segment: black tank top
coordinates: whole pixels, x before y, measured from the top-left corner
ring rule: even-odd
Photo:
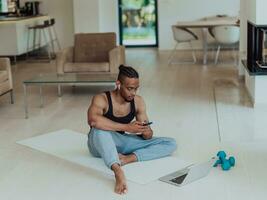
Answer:
[[[136,113],[134,99],[130,102],[130,106],[131,106],[129,114],[128,114],[125,116],[121,117],[117,117],[113,115],[113,107],[112,103],[111,94],[109,91],[105,92],[105,93],[107,97],[109,106],[108,110],[103,116],[113,121],[118,123],[127,124],[131,122],[135,117]],[[116,131],[122,134],[124,134],[124,131]]]

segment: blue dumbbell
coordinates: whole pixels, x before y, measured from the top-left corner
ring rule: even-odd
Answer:
[[[224,151],[220,151],[217,153],[217,157],[219,158],[215,163],[213,166],[216,167],[220,164],[222,164],[222,162],[225,158],[226,157],[226,153]]]
[[[228,158],[230,159],[226,159],[226,153],[224,151],[220,151],[217,153],[217,157],[220,158],[215,162],[214,167],[216,167],[220,164],[223,170],[226,171],[230,169],[231,167],[235,165],[235,158],[232,156]]]
[[[217,167],[220,163],[221,165],[221,161],[222,160],[218,159],[213,166],[213,167]]]
[[[225,151],[219,151],[217,154],[218,158],[221,159],[221,160],[226,158],[226,154]]]
[[[231,164],[230,164],[229,160],[227,160],[225,159],[221,165],[222,169],[225,171],[229,170],[231,168]]]
[[[221,164],[222,164],[222,160],[224,160],[226,156],[226,153],[224,151],[220,151],[217,153],[217,157],[219,158],[215,163],[213,166],[216,167]]]
[[[235,166],[235,159],[232,155],[230,158],[229,156],[229,160],[228,158],[230,164],[232,165],[230,166]]]

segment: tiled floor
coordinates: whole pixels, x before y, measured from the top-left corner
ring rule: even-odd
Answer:
[[[56,72],[54,64],[37,64],[22,62],[13,67],[13,76],[15,84],[15,105],[10,105],[8,95],[0,97],[0,200],[57,199],[127,199],[131,200],[142,199],[213,199],[234,200],[241,199],[250,200],[254,199],[261,200],[266,199],[267,175],[267,135],[266,120],[267,108],[256,109],[252,108],[242,82],[238,80],[236,68],[230,64],[209,65],[205,66],[201,64],[189,65],[167,65],[168,52],[159,52],[152,50],[127,50],[127,63],[133,66],[140,72],[141,86],[139,93],[145,99],[150,120],[154,122],[153,127],[155,135],[174,137],[178,143],[178,151],[173,155],[199,162],[215,155],[219,149],[223,149],[236,157],[237,163],[236,167],[226,173],[218,168],[214,168],[209,176],[204,179],[180,188],[157,181],[147,185],[140,185],[129,182],[129,193],[123,197],[113,193],[114,179],[96,172],[39,152],[14,144],[19,140],[64,128],[71,129],[86,134],[89,130],[86,117],[87,109],[93,95],[104,90],[113,88],[95,87],[78,87],[74,90],[70,87],[64,87],[62,99],[57,97],[57,88],[53,86],[44,87],[45,103],[44,108],[39,108],[39,90],[35,86],[29,89],[29,105],[30,118],[24,120],[22,81],[41,73],[52,73]],[[180,57],[191,55],[186,52],[180,52]]]

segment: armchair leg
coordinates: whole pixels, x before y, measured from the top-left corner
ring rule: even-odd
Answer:
[[[11,104],[14,104],[14,97],[13,90],[10,91]]]

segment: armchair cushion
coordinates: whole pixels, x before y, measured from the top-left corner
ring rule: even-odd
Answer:
[[[79,34],[75,34],[74,50],[74,62],[82,63],[83,62],[109,62],[109,51],[116,47],[116,34],[114,33],[83,33]]]
[[[116,33],[88,33],[84,34],[75,34],[75,46],[67,48],[58,53],[56,59],[57,74],[72,73],[114,73],[114,74],[118,73],[118,68],[121,64],[125,64],[125,48],[122,46],[116,46]]]
[[[0,71],[0,83],[8,80],[9,76],[8,78],[8,74],[7,71]]]
[[[109,72],[109,63],[107,62],[99,62],[97,63],[65,63],[64,68],[64,72],[69,73],[74,73],[72,72],[78,73],[82,73],[89,72],[87,73],[94,72]]]

